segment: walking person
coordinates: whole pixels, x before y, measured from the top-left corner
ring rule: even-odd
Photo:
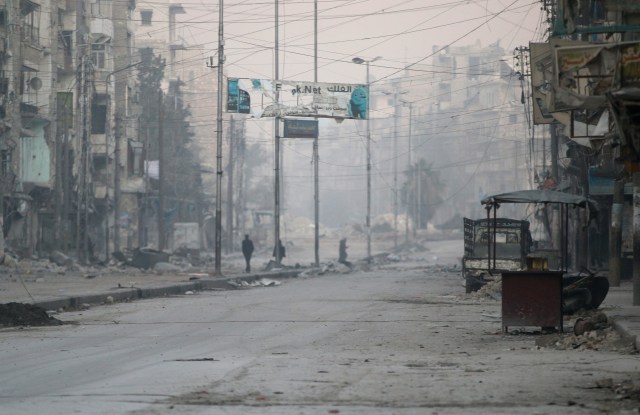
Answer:
[[[276,247],[274,247],[273,253],[273,257],[276,257],[277,260],[277,253],[276,249],[279,249],[280,258],[280,262],[286,255],[286,250],[280,239],[278,242],[278,246]]]
[[[347,260],[347,251],[346,238],[344,238],[339,241],[339,257],[338,262],[343,264],[349,267],[350,269],[352,264],[348,261]]]
[[[246,263],[246,268],[245,272],[249,273],[251,270],[250,263],[252,254],[254,250],[254,245],[248,234],[245,234],[245,238],[242,242],[242,252],[244,256]]]

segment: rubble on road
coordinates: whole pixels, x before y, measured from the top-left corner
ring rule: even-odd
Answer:
[[[39,258],[35,257],[18,259],[10,253],[5,254],[5,259],[0,265],[0,277],[17,274],[25,276],[30,275],[39,275],[50,277],[57,275],[82,275],[88,278],[95,278],[105,274],[125,274],[172,273],[193,272],[194,267],[201,266],[207,259],[198,252],[179,250],[172,254],[143,248],[129,253],[123,252],[114,252],[111,259],[107,262],[93,262],[89,264],[80,264],[74,258],[59,251],[51,251],[46,258]]]
[[[464,299],[485,300],[489,300],[494,301],[502,299],[502,282],[500,278],[496,278],[495,280],[488,282],[478,290],[470,293],[464,294],[463,297]]]
[[[29,304],[11,302],[6,304],[0,304],[0,326],[6,327],[27,326],[44,326],[61,325],[65,323],[52,317],[42,308]]]
[[[605,378],[596,382],[596,388],[608,389],[615,393],[616,396],[619,401],[626,400],[640,402],[640,382],[629,379],[615,382],[612,378]]]
[[[228,281],[229,284],[237,288],[263,287],[273,286],[277,286],[282,283],[279,281],[266,278],[261,278],[252,281],[248,281],[240,279]]]
[[[557,350],[577,350],[579,351],[588,350],[611,351],[626,354],[634,354],[638,352],[635,348],[635,343],[633,338],[622,337],[613,327],[605,314],[596,310],[591,310],[587,311],[583,310],[575,315],[573,315],[571,320],[565,321],[565,326],[573,327],[573,332],[544,335],[536,339],[536,346],[543,348],[553,348]]]

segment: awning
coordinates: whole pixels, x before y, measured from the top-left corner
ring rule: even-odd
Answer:
[[[482,205],[491,205],[505,203],[557,203],[578,206],[583,208],[588,206],[591,211],[598,211],[597,203],[583,196],[575,195],[567,193],[550,190],[522,190],[489,196],[481,200]]]

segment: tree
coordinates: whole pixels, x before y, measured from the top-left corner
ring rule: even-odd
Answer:
[[[441,180],[439,172],[433,170],[430,165],[424,159],[420,159],[405,172],[406,179],[401,189],[401,198],[403,206],[407,208],[408,214],[414,223],[416,228],[421,229],[426,228],[429,220],[434,216],[438,206],[443,200],[442,193],[444,189],[444,182]]]
[[[158,159],[158,146],[157,140],[153,139],[159,137],[159,124],[160,102],[158,98],[161,92],[161,82],[164,77],[165,61],[162,57],[154,55],[151,49],[142,49],[140,53],[142,62],[138,67],[138,85],[142,110],[140,120],[141,136],[147,145],[147,153],[145,156],[146,161]]]
[[[183,84],[179,79],[170,81],[167,93],[162,95],[161,83],[164,77],[165,61],[161,56],[154,55],[151,49],[145,49],[140,51],[142,62],[139,67],[138,76],[140,98],[139,102],[142,107],[140,127],[146,150],[144,159],[148,162],[157,160],[162,162],[164,211],[163,216],[165,229],[169,229],[173,222],[180,221],[201,223],[203,210],[201,166],[192,145],[193,136],[188,119],[191,115],[189,107],[185,105],[181,88]],[[159,205],[159,182],[150,180],[147,192],[156,193],[158,196],[148,196],[149,203],[143,208],[148,209],[148,217],[154,214]],[[162,159],[160,155],[160,138],[162,142]]]
[[[200,163],[192,147],[192,140],[193,136],[188,119],[191,114],[189,108],[184,102],[181,87],[183,83],[179,79],[170,81],[168,95],[164,101],[164,152],[163,163],[165,175],[165,197],[171,202],[167,205],[172,209],[177,209],[174,216],[176,220],[192,222],[197,221],[197,213],[201,207],[202,184]]]

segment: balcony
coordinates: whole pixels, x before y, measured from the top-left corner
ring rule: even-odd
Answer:
[[[91,35],[93,40],[106,38],[111,39],[113,38],[114,28],[112,20],[107,18],[95,17],[91,19],[90,29]]]

